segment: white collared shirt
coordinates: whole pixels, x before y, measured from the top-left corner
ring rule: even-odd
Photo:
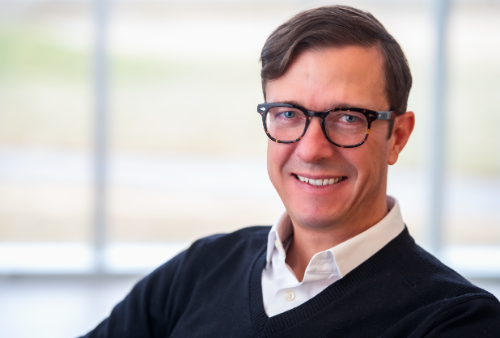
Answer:
[[[404,225],[398,201],[391,196],[387,196],[389,212],[382,220],[370,228],[354,237],[332,248],[315,254],[307,266],[302,282],[299,282],[292,270],[285,262],[287,249],[293,234],[293,227],[288,213],[285,211],[271,229],[268,238],[267,254],[266,258],[267,262],[262,274],[262,287],[264,308],[268,316],[271,317],[296,307],[312,298],[336,281],[343,277],[377,252],[404,230]]]

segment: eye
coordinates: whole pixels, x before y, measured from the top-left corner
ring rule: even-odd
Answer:
[[[352,123],[353,123],[357,121],[358,119],[358,117],[351,115],[346,115],[348,114],[344,115],[339,119],[343,122]]]
[[[283,112],[284,117],[287,118],[294,118],[296,115],[297,114],[293,111],[285,111],[287,112]]]

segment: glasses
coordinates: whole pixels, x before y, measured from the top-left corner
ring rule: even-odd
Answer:
[[[360,108],[335,108],[322,112],[318,112],[310,111],[298,105],[286,103],[263,103],[258,105],[257,110],[262,117],[265,132],[272,141],[279,143],[294,143],[300,141],[305,134],[310,123],[312,117],[319,117],[321,120],[321,127],[326,138],[334,145],[344,148],[353,148],[362,145],[366,140],[370,132],[372,122],[376,120],[388,120],[391,122],[389,136],[392,132],[392,124],[393,126],[392,113],[394,112],[396,116],[401,115],[396,111],[376,111]]]

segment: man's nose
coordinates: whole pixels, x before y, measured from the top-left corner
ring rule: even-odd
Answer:
[[[332,156],[336,150],[334,145],[328,141],[321,127],[321,119],[317,117],[313,117],[303,138],[297,143],[296,154],[303,162],[310,163],[315,163]]]

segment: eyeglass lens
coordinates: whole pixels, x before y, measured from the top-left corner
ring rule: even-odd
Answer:
[[[327,134],[331,141],[340,145],[347,146],[355,145],[363,141],[368,131],[368,121],[365,115],[357,112],[347,111],[336,111],[329,114],[324,121]],[[266,118],[266,127],[270,135],[274,138],[280,141],[293,141],[299,138],[303,135],[307,119],[306,115],[299,109],[287,107],[273,107],[268,110]]]

